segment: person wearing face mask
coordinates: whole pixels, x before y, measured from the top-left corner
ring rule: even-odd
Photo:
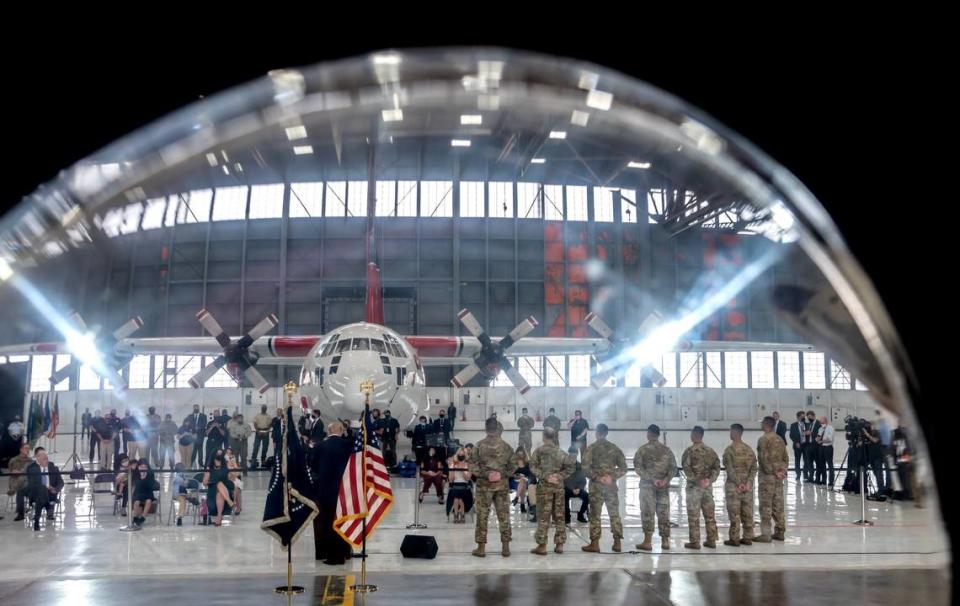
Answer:
[[[183,423],[193,432],[192,448],[189,461],[184,461],[185,465],[189,466],[195,463],[197,467],[204,467],[203,446],[207,421],[206,415],[200,411],[199,405],[194,405],[192,413],[186,416]]]
[[[397,456],[396,452],[397,438],[400,429],[400,425],[397,419],[393,418],[390,410],[384,411],[383,428],[383,439],[385,463],[389,471],[394,472],[397,465]]]
[[[438,437],[442,436],[442,440],[438,442],[437,450],[442,459],[446,459],[446,455],[447,445],[450,439],[452,428],[450,420],[446,416],[446,411],[442,409],[438,412],[438,418],[434,420],[434,432]]]
[[[412,446],[414,451],[417,467],[420,467],[425,457],[427,450],[427,437],[430,427],[427,423],[426,417],[421,415],[419,419],[419,424],[413,429],[412,436]]]
[[[448,472],[449,486],[446,507],[446,511],[448,518],[453,512],[454,518],[453,523],[458,524],[465,523],[465,515],[473,508],[473,495],[471,481],[471,475],[467,466],[465,449],[460,447],[448,461]]]
[[[571,446],[576,446],[579,450],[582,458],[587,446],[587,432],[589,428],[589,424],[587,420],[583,418],[581,410],[576,410],[574,418],[569,421],[568,426],[571,432]]]
[[[813,410],[809,410],[806,414],[806,418],[803,428],[802,441],[804,481],[814,483],[815,475],[815,462],[818,458],[819,454],[819,450],[816,438],[819,432],[820,425]]]
[[[326,434],[319,410],[313,410],[307,427],[309,439],[314,445],[318,445],[323,441],[326,436]]]
[[[342,565],[350,557],[351,549],[350,545],[342,539],[333,527],[336,516],[337,503],[344,470],[353,451],[353,442],[344,436],[345,431],[341,422],[335,421],[328,426],[329,434],[316,448],[309,462],[315,490],[313,498],[318,507],[318,514],[313,521],[316,560],[321,560],[328,565]]]
[[[153,471],[150,468],[147,458],[141,458],[135,467],[131,464],[131,485],[133,488],[132,496],[133,502],[133,521],[136,526],[142,526],[145,521],[144,515],[150,511],[154,499],[155,479]]]

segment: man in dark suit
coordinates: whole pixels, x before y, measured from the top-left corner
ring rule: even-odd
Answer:
[[[351,553],[351,545],[343,540],[333,527],[343,474],[354,448],[352,441],[344,437],[344,429],[341,422],[335,421],[328,426],[329,434],[311,452],[310,463],[315,489],[314,498],[319,510],[313,521],[315,544],[315,560],[322,560],[329,565],[342,565]]]
[[[447,457],[447,443],[449,442],[452,429],[451,421],[446,416],[446,411],[441,408],[438,414],[438,418],[433,420],[433,431],[438,437],[442,435],[442,439],[438,440],[439,445],[437,452],[441,459],[445,461]]]
[[[412,446],[415,454],[417,467],[419,468],[421,463],[427,452],[427,435],[432,428],[428,423],[425,416],[420,416],[419,421],[421,422],[413,429],[412,436]]]
[[[400,429],[399,421],[391,416],[390,410],[384,411],[383,426],[383,437],[384,455],[385,463],[389,470],[393,471],[397,463],[397,457],[396,450],[398,434]]]
[[[816,437],[819,433],[820,425],[813,410],[809,410],[806,414],[806,419],[804,423],[804,427],[802,445],[804,461],[804,480],[812,483],[815,479],[815,467],[819,454],[819,446],[816,441]]]
[[[793,446],[794,458],[794,464],[796,479],[800,480],[800,463],[803,456],[802,451],[804,416],[803,410],[796,413],[796,421],[789,426],[790,438]]]
[[[184,421],[194,434],[193,450],[191,460],[188,464],[192,464],[196,461],[197,467],[202,467],[205,461],[203,454],[203,444],[205,437],[207,421],[206,415],[200,411],[199,405],[193,405],[193,412],[184,419]]]
[[[313,410],[307,431],[308,430],[309,439],[313,442],[314,445],[319,445],[324,441],[326,434],[320,414],[320,410]]]
[[[59,469],[49,461],[46,450],[38,446],[35,450],[35,462],[28,466],[26,470],[28,482],[27,494],[34,505],[34,519],[33,530],[40,531],[39,523],[42,510],[47,509],[47,520],[54,520],[54,506],[64,485]],[[18,503],[18,508],[22,507],[22,503]]]
[[[782,439],[785,444],[787,443],[786,436],[787,428],[787,424],[781,420],[779,411],[775,411],[771,414],[775,421],[774,432]]]

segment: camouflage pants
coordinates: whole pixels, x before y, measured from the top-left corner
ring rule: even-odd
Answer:
[[[690,542],[700,543],[700,514],[704,517],[706,527],[707,541],[716,542],[718,538],[718,532],[715,515],[715,503],[711,486],[702,489],[699,485],[688,483],[686,489],[686,502]]]
[[[658,488],[648,482],[641,482],[640,489],[640,499],[642,528],[645,533],[652,533],[654,528],[654,514],[656,514],[660,536],[664,538],[670,537],[669,504],[669,487]]]
[[[555,530],[555,544],[562,544],[566,542],[566,529],[564,515],[564,508],[565,494],[563,489],[546,489],[541,485],[537,495],[537,527],[535,538],[537,544],[546,544],[548,540],[549,528],[552,519]]]
[[[487,540],[488,522],[491,502],[494,506],[500,528],[501,542],[511,542],[510,508],[509,503],[509,489],[491,490],[477,488],[476,493],[476,520],[475,539],[478,544],[485,544]]]
[[[611,530],[614,538],[623,539],[623,531],[621,519],[619,513],[619,497],[617,487],[615,483],[608,487],[599,482],[591,482],[589,494],[589,528],[591,541],[599,540],[601,536],[601,516],[603,507],[605,504],[610,518]]]
[[[741,539],[741,524],[742,526],[742,538],[753,538],[753,514],[754,494],[753,490],[743,493],[738,492],[735,484],[727,482],[725,486],[725,499],[728,516],[730,520],[729,539],[735,541]]]
[[[520,431],[519,438],[519,446],[522,447],[529,457],[532,452],[532,433],[529,431]]]
[[[779,480],[773,475],[759,475],[759,497],[761,534],[767,536],[771,535],[771,516],[775,525],[775,532],[781,533],[785,532],[784,496],[784,480]]]

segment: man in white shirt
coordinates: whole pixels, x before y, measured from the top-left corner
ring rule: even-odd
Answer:
[[[820,418],[820,425],[818,434],[816,440],[819,445],[817,462],[815,483],[822,485],[828,484],[832,486],[834,483],[834,449],[833,445],[835,436],[835,430],[829,423],[828,418],[824,416]],[[829,466],[829,479],[828,481],[826,470]]]

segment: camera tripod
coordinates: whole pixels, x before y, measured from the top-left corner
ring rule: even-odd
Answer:
[[[856,444],[849,447],[842,460],[840,467],[843,468],[851,451],[855,451],[857,455],[856,468],[859,481],[859,492],[861,499],[861,518],[852,523],[862,526],[871,526],[875,523],[867,519],[866,512],[866,502],[868,499],[868,492],[871,488],[872,482],[867,478],[868,464],[868,454],[866,444]],[[831,486],[832,491],[836,489],[834,487],[839,474],[834,477],[834,482]]]

